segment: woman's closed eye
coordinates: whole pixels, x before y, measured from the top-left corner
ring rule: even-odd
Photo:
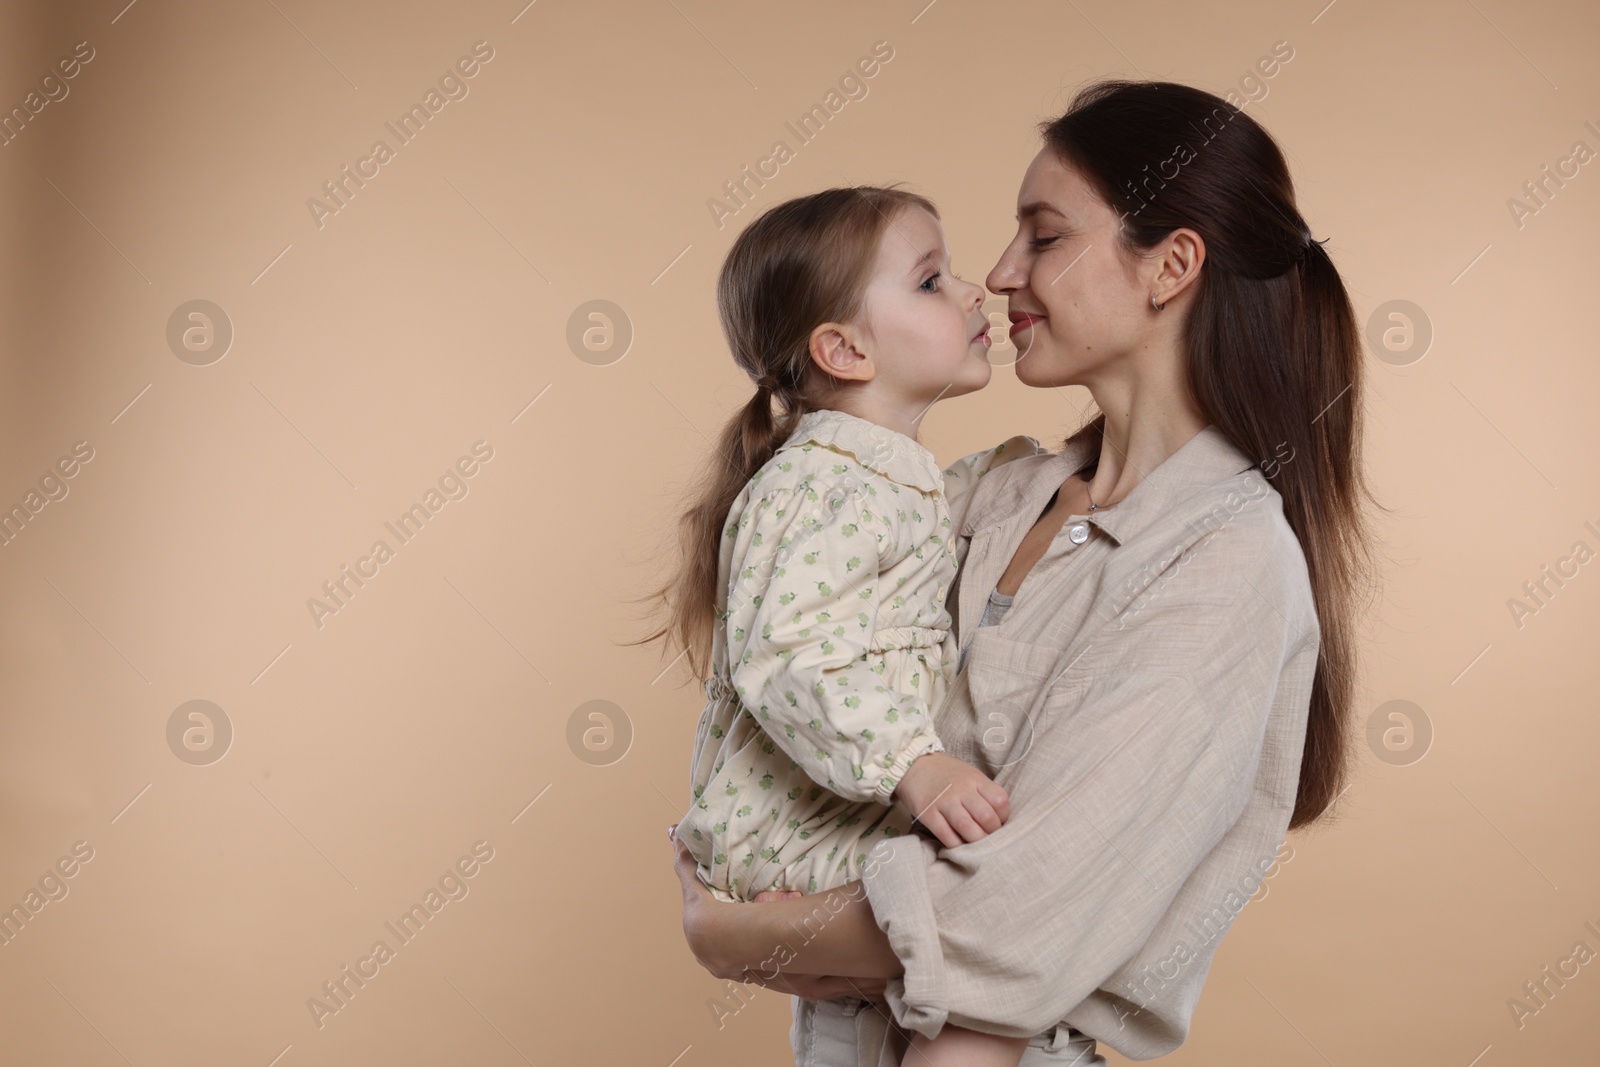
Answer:
[[[1036,248],[1041,248],[1046,247],[1060,239],[1059,235],[1055,236],[1035,237],[1029,240],[1030,245]]]

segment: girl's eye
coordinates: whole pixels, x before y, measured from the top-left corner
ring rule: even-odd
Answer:
[[[928,292],[937,292],[939,287],[935,284],[937,279],[941,276],[939,272],[935,272],[922,282],[918,289]]]

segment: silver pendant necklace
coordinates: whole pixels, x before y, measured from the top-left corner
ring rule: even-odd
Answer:
[[[1084,475],[1086,486],[1086,496],[1089,501],[1089,512],[1091,513],[1101,506],[1094,503],[1088,489],[1089,483],[1098,467],[1096,467]]]

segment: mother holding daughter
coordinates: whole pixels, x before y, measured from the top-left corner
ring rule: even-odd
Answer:
[[[711,974],[791,992],[796,1065],[1103,1064],[1097,1041],[1140,1060],[1181,1045],[1217,944],[1264,876],[1287,832],[1317,820],[1342,789],[1354,681],[1356,613],[1371,581],[1360,452],[1362,365],[1353,311],[1337,271],[1300,216],[1282,151],[1254,121],[1214,95],[1175,83],[1106,81],[1086,88],[1054,122],[1021,182],[1017,233],[986,282],[1008,298],[1019,380],[1036,388],[1085,385],[1100,413],[1050,452],[1021,436],[940,469],[916,433],[933,402],[983,388],[989,377],[982,288],[954,277],[932,203],[893,189],[832,190],[770,209],[735,243],[718,289],[725,333],[759,390],[723,435],[701,498],[683,516],[685,568],[663,591],[673,635],[706,682],[686,814],[673,833],[688,942]]]

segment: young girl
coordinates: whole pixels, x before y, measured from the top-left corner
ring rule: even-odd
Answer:
[[[687,566],[672,585],[675,627],[697,673],[708,676],[692,761],[692,804],[674,833],[697,859],[699,877],[721,901],[751,901],[764,891],[817,893],[860,877],[873,844],[922,824],[948,848],[983,838],[1009,817],[1008,794],[978,769],[945,753],[932,722],[955,669],[956,642],[944,601],[957,573],[953,536],[972,487],[996,464],[1041,450],[1032,438],[1017,437],[943,471],[916,436],[921,417],[936,400],[983,389],[991,375],[982,287],[954,277],[935,207],[922,197],[891,188],[833,189],[780,204],[761,215],[736,239],[720,274],[717,302],[733,357],[757,382],[757,393],[723,432],[700,501],[682,517]],[[908,1055],[918,1064],[1016,1065],[1027,1042],[948,1026],[931,1042],[918,1035]]]

